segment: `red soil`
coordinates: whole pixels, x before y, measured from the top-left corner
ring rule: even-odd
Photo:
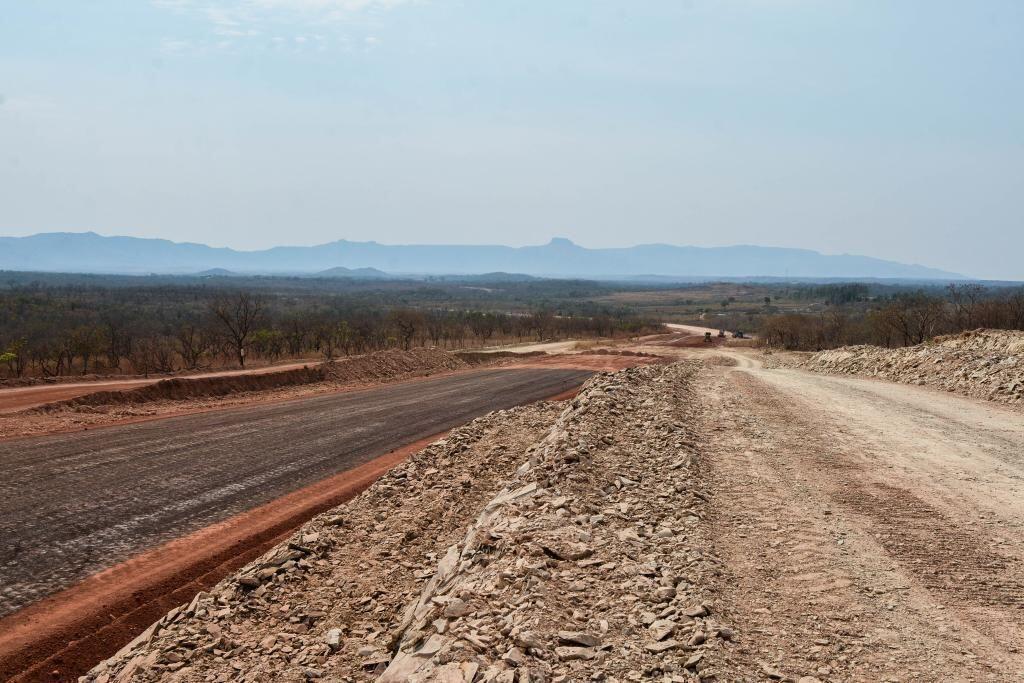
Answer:
[[[228,574],[264,553],[310,518],[356,496],[397,463],[444,434],[439,434],[402,447],[360,466],[169,543],[96,574],[78,584],[0,620],[0,680],[27,681],[76,680],[78,676],[116,652],[170,609],[191,599],[198,592],[212,586]],[[636,365],[664,362],[662,358],[646,356],[577,354],[533,359],[510,367],[519,368],[530,366],[576,368],[611,371]],[[570,398],[578,391],[574,389],[551,398],[555,400]]]
[[[395,450],[369,462],[157,548],[94,575],[79,584],[0,620],[0,680],[23,681],[73,680],[116,651],[168,611],[218,582],[221,578],[264,553],[308,519],[356,496],[408,455],[444,436],[443,432]]]

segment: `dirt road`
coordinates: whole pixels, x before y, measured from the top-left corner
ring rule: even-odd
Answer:
[[[464,422],[489,411],[551,396],[578,384],[590,372],[570,369],[484,370],[297,401],[207,413],[87,432],[0,442],[0,462],[4,470],[0,498],[0,615],[11,611],[146,548],[213,523],[360,464],[391,449]]]
[[[737,361],[734,367],[709,366],[705,373],[707,459],[714,488],[712,534],[725,568],[721,577],[719,613],[726,614],[748,635],[744,648],[733,653],[747,667],[797,676],[810,675],[826,680],[1023,680],[1024,668],[1024,415],[1011,409],[921,388],[865,379],[817,375],[797,370],[764,370],[752,356],[718,350]]]
[[[705,333],[710,333],[715,337],[718,333],[720,328],[714,328],[698,326],[670,323],[665,323],[665,327],[666,327],[675,332],[683,333],[689,335],[695,335],[703,337]]]

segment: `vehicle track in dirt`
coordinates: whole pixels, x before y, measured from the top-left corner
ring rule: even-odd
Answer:
[[[1024,536],[1024,420],[1018,411],[920,388],[857,378],[824,376],[795,370],[763,370],[748,356],[739,354],[744,367],[708,367],[705,424],[714,494],[713,532],[726,565],[720,588],[723,609],[749,634],[747,667],[763,665],[790,676],[811,675],[826,680],[1020,680],[1024,675],[1024,558],[1020,555]]]

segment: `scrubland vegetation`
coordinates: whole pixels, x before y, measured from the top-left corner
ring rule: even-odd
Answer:
[[[887,347],[898,347],[916,344],[935,336],[979,328],[1006,329],[1024,329],[1024,289],[1018,284],[939,283],[932,285],[872,282],[858,283],[730,283],[720,282],[619,292],[599,297],[598,301],[634,306],[638,314],[664,320],[755,333],[761,343],[771,347],[795,350],[818,350],[853,344],[872,344]]]
[[[348,279],[285,277],[112,276],[7,272],[0,275],[0,375],[11,377],[51,377],[92,374],[146,374],[263,364],[285,359],[324,359],[385,349],[421,346],[468,348],[528,341],[626,336],[658,332],[660,322],[683,322],[754,333],[763,345],[793,350],[817,350],[862,343],[893,347],[917,344],[936,335],[977,328],[1024,329],[1024,287],[959,284],[929,286],[876,283],[702,283],[679,286],[540,279],[496,274],[490,276],[376,281]]]
[[[627,307],[588,303],[588,296],[605,291],[595,283],[560,281],[398,281],[378,282],[307,278],[143,277],[18,273],[4,273],[0,278],[0,370],[9,377],[131,373],[142,374],[241,366],[255,362],[265,363],[287,358],[330,358],[391,348],[419,346],[466,348],[535,340],[626,336],[659,331],[659,325],[636,315]]]
[[[887,347],[900,347],[919,344],[935,336],[980,328],[1024,330],[1024,288],[989,288],[976,284],[951,284],[943,290],[936,289],[896,292],[886,297],[870,296],[866,287],[851,297],[830,302],[826,310],[814,313],[793,312],[766,316],[759,326],[760,342],[767,346],[795,350],[819,350],[857,344],[869,344]]]

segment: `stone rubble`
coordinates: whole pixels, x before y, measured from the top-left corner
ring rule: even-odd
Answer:
[[[282,544],[167,615],[131,645],[87,674],[85,681],[130,681],[307,680],[320,671],[331,680],[372,680],[372,661],[388,662],[386,637],[436,562],[435,548],[443,549],[460,538],[468,521],[498,489],[519,463],[522,451],[543,434],[561,409],[561,404],[544,402],[484,416],[454,430],[390,471],[357,498],[312,519]]]
[[[939,337],[920,345],[896,349],[868,346],[854,346],[818,352],[796,363],[799,367],[827,374],[853,374],[924,386],[1014,405],[1024,405],[1024,331],[978,330]]]
[[[637,368],[597,379],[565,411],[502,492],[486,505],[460,544],[451,546],[417,600],[410,605],[399,629],[398,652],[379,680],[383,683],[430,681],[551,681],[710,680],[714,674],[713,653],[728,644],[734,634],[715,615],[711,598],[702,592],[703,576],[717,567],[698,534],[707,495],[692,472],[697,453],[690,426],[694,403],[689,382],[694,366],[679,364],[663,368]],[[453,600],[461,604],[457,617],[449,614]]]
[[[81,679],[89,683],[140,681],[419,681],[524,683],[582,681],[698,681],[764,678],[765,672],[732,672],[723,651],[741,646],[736,630],[716,610],[708,576],[722,573],[703,530],[709,495],[700,475],[701,462],[692,425],[698,409],[691,383],[699,363],[687,361],[666,366],[649,366],[598,375],[569,404],[545,404],[492,414],[469,424],[410,458],[351,502],[312,520],[286,542],[156,623],[133,643]]]

